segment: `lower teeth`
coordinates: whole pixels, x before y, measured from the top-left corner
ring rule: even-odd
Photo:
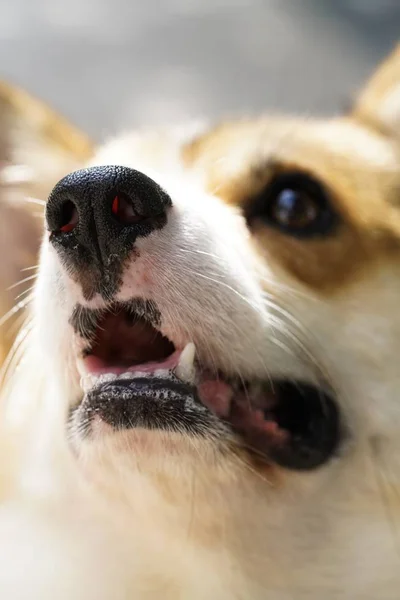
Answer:
[[[151,371],[141,371],[139,364],[137,370],[129,370],[119,374],[113,373],[103,373],[98,375],[88,374],[81,375],[80,383],[81,389],[86,393],[95,386],[117,380],[124,380],[133,379],[138,377],[143,378],[152,378],[167,379],[173,377],[183,382],[193,386],[196,384],[196,370],[194,362],[195,356],[195,347],[193,343],[188,343],[185,347],[180,355],[178,364],[174,370],[162,368]]]
[[[80,378],[80,385],[83,391],[86,393],[96,386],[118,380],[128,380],[138,378],[145,378],[152,379],[156,378],[163,379],[169,378],[172,373],[169,369],[159,369],[153,372],[137,371],[127,371],[120,374],[110,373],[106,373],[95,375],[88,374]]]

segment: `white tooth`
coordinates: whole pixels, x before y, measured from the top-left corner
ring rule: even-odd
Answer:
[[[119,376],[114,373],[105,373],[98,376],[96,377],[97,381],[101,381],[101,383],[107,383],[112,381],[118,378],[118,377]]]
[[[196,374],[196,369],[194,363],[196,349],[194,343],[188,343],[183,350],[179,359],[179,362],[175,370],[175,375],[183,381],[191,384],[195,384]]]
[[[117,379],[131,379],[133,375],[133,373],[128,371],[126,372],[121,373],[123,374],[118,375]]]
[[[133,371],[129,371],[125,372],[118,376],[118,379],[127,379],[127,380],[135,378],[144,378],[148,376],[148,373],[138,370],[131,370]]]
[[[163,378],[168,376],[170,372],[168,369],[158,369],[154,371],[154,376],[157,378]]]

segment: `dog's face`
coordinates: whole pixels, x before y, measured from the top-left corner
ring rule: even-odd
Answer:
[[[399,64],[395,55],[371,83],[351,116],[330,121],[250,120],[207,129],[183,141],[171,134],[124,136],[101,149],[90,167],[61,179],[49,198],[35,305],[36,333],[44,381],[53,379],[52,391],[69,404],[66,425],[73,450],[88,476],[124,516],[128,534],[145,540],[151,528],[172,548],[186,545],[185,567],[168,563],[168,574],[178,586],[185,568],[185,597],[195,598],[200,588],[213,597],[274,598],[395,598],[400,582],[394,520],[399,519],[400,463],[398,388],[400,215],[398,194],[400,183],[397,97],[389,76]],[[154,569],[163,574],[162,560]]]

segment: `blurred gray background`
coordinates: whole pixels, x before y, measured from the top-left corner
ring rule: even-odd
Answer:
[[[118,129],[139,124],[162,123],[190,118],[269,109],[290,110],[301,114],[339,112],[349,102],[363,80],[400,36],[400,0],[40,0],[1,0],[0,35],[0,76],[21,85],[50,103],[97,140]]]

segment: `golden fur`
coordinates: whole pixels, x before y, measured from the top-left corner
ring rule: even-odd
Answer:
[[[21,346],[24,361],[7,382],[3,402],[0,534],[0,598],[208,599],[335,600],[398,600],[400,587],[400,444],[399,437],[400,243],[400,102],[400,55],[397,50],[368,84],[351,114],[330,120],[300,120],[280,118],[246,119],[193,132],[186,138],[176,131],[125,134],[100,147],[90,164],[123,164],[148,172],[170,192],[177,213],[168,239],[161,234],[141,246],[141,256],[125,270],[121,298],[128,299],[136,290],[155,297],[165,318],[165,334],[178,345],[193,339],[200,353],[208,351],[222,369],[239,370],[244,377],[268,373],[310,380],[323,376],[335,390],[347,433],[337,456],[319,469],[303,473],[250,461],[244,449],[179,434],[139,430],[100,435],[90,443],[75,440],[72,454],[65,436],[67,409],[83,396],[73,340],[67,316],[82,290],[68,278],[44,236],[31,325]],[[241,214],[275,173],[295,168],[324,182],[342,222],[331,237],[304,241],[258,224],[249,232]],[[270,317],[269,305],[279,307],[277,323]],[[179,254],[173,238],[181,243]]]
[[[18,329],[18,318],[23,310],[16,311],[14,319],[6,319],[16,304],[27,299],[28,288],[31,288],[35,272],[32,268],[36,266],[39,243],[42,232],[43,199],[46,199],[53,186],[66,171],[75,168],[91,156],[92,148],[87,138],[41,102],[18,88],[0,81],[0,197],[1,213],[0,236],[0,316],[0,365],[6,356]]]

